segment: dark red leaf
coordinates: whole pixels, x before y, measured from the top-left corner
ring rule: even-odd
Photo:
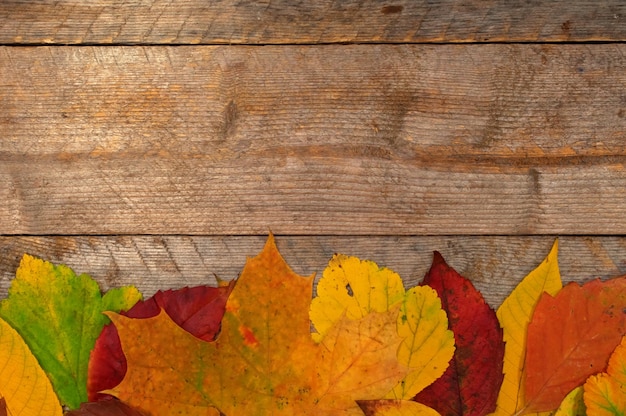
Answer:
[[[7,412],[6,403],[5,399],[2,397],[0,397],[0,416],[7,416]]]
[[[122,314],[132,318],[147,318],[157,316],[161,309],[165,310],[174,322],[193,335],[203,340],[210,341],[214,339],[219,331],[226,301],[234,285],[234,281],[227,286],[219,287],[202,286],[175,290],[159,291],[153,297],[138,303],[127,312]],[[116,386],[122,381],[127,369],[126,359],[122,351],[120,340],[117,331],[113,325],[106,325],[101,333],[90,356],[87,386],[89,400],[94,401],[110,398],[110,396],[98,393]]]
[[[503,334],[494,310],[487,305],[479,291],[475,289],[471,282],[459,274],[447,264],[439,252],[435,252],[432,266],[421,284],[428,285],[437,291],[442,301],[442,307],[448,313],[449,325],[455,336],[456,350],[450,365],[442,377],[418,394],[415,400],[431,407],[440,412],[442,416],[483,416],[495,410],[498,393],[503,380],[502,372],[504,352]]]
[[[93,403],[85,403],[81,404],[80,408],[66,413],[65,416],[144,416],[144,414],[117,400],[112,399]]]

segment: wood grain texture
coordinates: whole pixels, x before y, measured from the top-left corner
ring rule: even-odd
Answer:
[[[395,0],[247,1],[161,0],[0,0],[0,61],[0,299],[4,298],[24,252],[92,275],[104,289],[134,284],[148,297],[158,290],[235,279],[249,256],[259,253],[270,229],[284,257],[298,274],[319,276],[334,252],[359,256],[398,271],[408,286],[418,283],[429,268],[433,249],[441,252],[450,265],[473,282],[495,308],[546,255],[560,233],[559,261],[564,282],[626,274],[626,3],[620,0],[524,1]]]
[[[94,0],[85,2],[72,0],[26,2],[18,0],[5,0],[0,3],[0,43],[9,44],[199,44],[275,44],[355,42],[360,43],[467,42],[503,42],[620,41],[626,39],[626,3],[616,0],[603,1],[583,0],[538,2],[501,0],[488,2],[450,0],[428,1],[328,0],[311,2],[286,0],[270,0],[254,2],[183,0],[174,2],[162,0]]]
[[[244,266],[246,257],[256,255],[263,247],[266,236],[219,237],[205,236],[113,236],[109,237],[80,236],[76,237],[0,237],[0,299],[4,297],[23,254],[28,253],[59,264],[67,264],[79,273],[88,273],[98,280],[103,290],[124,285],[134,284],[147,296],[152,295],[156,290],[204,284],[215,284],[215,274],[226,280],[236,278]],[[429,237],[277,236],[277,244],[286,260],[297,274],[319,276],[335,252],[358,256],[363,259],[370,259],[399,273],[409,287],[420,281],[430,266],[433,250],[440,251],[449,264],[472,281],[493,307],[498,306],[523,277],[540,263],[549,251],[554,240],[553,236],[533,237],[459,237],[433,236]],[[585,281],[596,277],[609,278],[626,273],[626,237],[560,237],[559,264],[564,281]]]
[[[263,47],[74,47],[0,48],[0,200],[0,234],[185,234],[208,235],[283,234],[371,235],[458,234],[624,234],[626,206],[626,45],[473,45],[403,46],[383,45]]]

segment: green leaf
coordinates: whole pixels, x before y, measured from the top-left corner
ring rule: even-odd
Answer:
[[[8,322],[23,338],[47,374],[61,402],[72,409],[78,408],[87,398],[86,384],[89,355],[102,328],[110,320],[101,312],[106,311],[118,312],[132,307],[142,296],[135,287],[112,289],[102,297],[98,284],[90,276],[83,274],[77,276],[68,266],[56,265],[24,254],[9,291],[9,296],[0,303],[0,316]]]

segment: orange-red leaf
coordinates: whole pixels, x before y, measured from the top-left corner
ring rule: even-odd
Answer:
[[[602,282],[596,279],[582,286],[575,283],[568,284],[554,297],[544,293],[538,304],[528,327],[527,350],[524,373],[525,377],[526,399],[525,413],[555,410],[569,391],[580,385],[592,374],[603,371],[606,367],[611,354],[626,333],[626,278],[621,277]]]
[[[431,268],[422,283],[430,286],[437,291],[442,301],[442,307],[448,313],[449,325],[454,334],[456,349],[450,365],[442,377],[418,394],[415,400],[433,408],[445,416],[482,416],[495,410],[497,397],[503,378],[502,372],[504,351],[503,334],[494,310],[487,305],[479,291],[475,289],[471,282],[459,274],[447,264],[439,252],[435,252]]]
[[[230,285],[218,287],[201,286],[190,288],[183,288],[176,290],[159,291],[149,299],[139,302],[123,315],[133,318],[146,318],[156,316],[163,308],[173,321],[194,336],[207,341],[213,340],[219,331],[226,301],[233,287],[234,281]],[[127,364],[116,328],[112,325],[106,325],[102,331],[90,355],[87,385],[88,396],[90,401],[100,400],[111,397],[98,392],[116,387],[121,381],[127,369]]]

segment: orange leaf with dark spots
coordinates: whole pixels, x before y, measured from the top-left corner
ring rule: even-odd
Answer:
[[[574,388],[582,384],[591,375],[605,370],[610,356],[626,333],[626,277],[620,277],[603,282],[597,279],[581,286],[572,282],[565,286],[555,297],[544,293],[538,303],[528,328],[527,351],[524,370],[526,394],[524,412],[529,413],[555,410],[567,394]]]
[[[416,396],[415,400],[431,407],[439,412],[443,416],[483,416],[495,410],[497,397],[503,378],[502,374],[504,351],[503,333],[494,310],[486,303],[480,292],[476,290],[470,281],[459,274],[447,264],[439,252],[435,252],[431,268],[424,278],[422,285],[428,285],[437,291],[449,320],[449,327],[454,333],[456,349],[450,365],[442,377],[426,388]]]

